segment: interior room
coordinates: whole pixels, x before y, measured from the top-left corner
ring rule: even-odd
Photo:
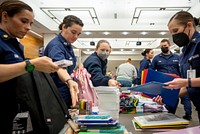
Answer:
[[[179,55],[182,49],[173,43],[172,37],[168,30],[167,26],[170,18],[178,11],[187,11],[195,17],[200,18],[200,0],[126,0],[21,0],[33,8],[35,17],[31,29],[25,37],[19,40],[24,47],[24,54],[26,58],[36,58],[43,55],[43,51],[50,40],[60,33],[59,28],[58,28],[64,17],[68,15],[74,15],[79,17],[84,23],[83,31],[78,38],[72,45],[78,61],[84,62],[87,57],[94,52],[97,42],[102,39],[106,40],[111,44],[112,51],[108,59],[107,71],[116,74],[116,68],[121,64],[125,62],[128,58],[132,58],[132,63],[136,68],[140,68],[140,62],[144,57],[140,54],[146,49],[153,49],[155,55],[161,53],[160,44],[161,39],[168,39],[171,45],[170,47],[170,51]],[[125,125],[128,131],[140,134],[144,132],[135,132],[131,121],[128,120],[131,116],[120,114],[120,122]],[[192,111],[193,111],[192,115],[191,126],[195,126],[199,124],[196,110],[193,105]],[[177,113],[181,118],[184,114],[183,105],[178,105]],[[200,31],[200,26],[197,26],[197,31]],[[153,132],[146,132],[150,134]]]

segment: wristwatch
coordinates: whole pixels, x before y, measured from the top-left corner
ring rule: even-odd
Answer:
[[[35,68],[36,67],[32,64],[31,63],[28,58],[27,60],[26,58],[25,63],[26,63],[25,70],[28,72],[33,72]]]

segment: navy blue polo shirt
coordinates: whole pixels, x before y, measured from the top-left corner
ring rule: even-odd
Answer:
[[[18,42],[16,38],[13,38],[10,36],[4,31],[0,29],[0,64],[9,64],[16,63],[24,61],[23,46]]]
[[[53,61],[57,61],[65,59],[67,60],[71,60],[73,63],[73,65],[66,67],[66,69],[70,76],[70,74],[72,74],[74,69],[76,65],[76,57],[75,57],[73,49],[71,44],[68,44],[66,40],[65,40],[61,34],[57,34],[59,35],[57,36],[49,42],[45,49],[44,54],[44,55],[49,57],[52,58]],[[54,80],[55,83],[60,90],[65,90],[67,88],[66,84],[61,81],[58,76],[57,73],[52,73],[51,75]]]
[[[152,69],[162,72],[167,73],[175,74],[179,76],[180,76],[179,65],[179,56],[171,52],[170,51],[170,55],[165,55],[162,53],[159,54],[155,56],[152,62]]]
[[[16,38],[13,38],[10,36],[4,31],[0,29],[0,64],[11,64],[20,62],[24,61],[23,48],[23,46],[18,42]],[[14,87],[11,85],[14,85],[10,83],[12,80],[8,81],[5,82],[1,83],[0,84],[0,95],[2,91],[3,90],[12,90],[13,92]]]
[[[23,46],[18,42],[16,38],[13,38],[6,33],[6,32],[1,29],[0,30],[0,64],[11,64],[20,62],[24,61],[23,48]],[[0,105],[2,108],[0,112],[2,115],[2,111],[5,115],[5,113],[11,117],[6,117],[7,119],[14,118],[15,115],[17,111],[17,103],[15,93],[15,86],[14,88],[15,79],[13,79],[0,83]]]
[[[182,55],[180,57],[180,65],[181,77],[186,78],[187,78],[187,71],[190,67],[190,65],[188,61],[189,58],[194,57],[191,61],[191,67],[196,70],[196,77],[200,77],[200,33],[196,31],[193,36],[191,40],[189,45],[183,47],[182,51]],[[187,90],[191,100],[192,100],[198,111],[200,111],[200,87],[193,88],[189,88],[188,86]],[[200,115],[199,116],[200,118]]]
[[[149,58],[148,60],[145,56],[144,59],[143,58],[140,62],[140,66],[138,76],[138,78],[141,78],[141,74],[144,69],[152,68],[151,67],[151,62]]]
[[[108,86],[108,81],[112,78],[108,76],[104,76],[106,75],[107,63],[107,59],[105,60],[101,60],[103,59],[99,58],[96,52],[93,53],[89,56],[88,57],[84,62],[83,64],[87,71],[91,74],[91,78],[90,78],[94,86]]]

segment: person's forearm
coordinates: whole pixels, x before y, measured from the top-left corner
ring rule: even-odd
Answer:
[[[61,80],[64,82],[68,79],[72,78],[71,77],[68,73],[66,69],[60,68],[57,72],[60,79]]]
[[[191,78],[191,87],[200,87],[200,78]]]
[[[25,66],[26,66],[25,62],[19,62],[21,63],[9,64],[0,64],[0,83],[7,81],[21,75],[26,73],[27,71],[25,70]]]

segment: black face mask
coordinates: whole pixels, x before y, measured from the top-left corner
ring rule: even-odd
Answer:
[[[185,46],[189,44],[189,39],[188,35],[183,32],[181,33],[179,33],[172,35],[173,41],[177,46],[181,47]]]
[[[164,53],[167,53],[169,51],[168,47],[161,47],[161,51]]]

